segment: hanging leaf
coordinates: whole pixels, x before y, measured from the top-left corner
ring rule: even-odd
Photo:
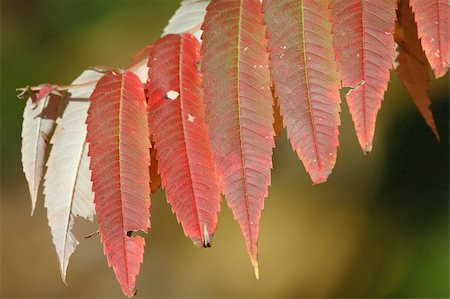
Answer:
[[[45,204],[48,220],[59,261],[59,265],[62,279],[66,282],[66,273],[69,259],[79,243],[72,232],[72,228],[76,217],[80,216],[91,221],[95,213],[93,202],[92,184],[90,180],[89,159],[87,152],[87,146],[85,141],[87,132],[85,123],[89,106],[88,100],[94,89],[96,83],[85,84],[96,81],[103,75],[97,72],[88,70],[82,73],[72,84],[68,92],[68,98],[64,101],[62,115],[57,121],[55,132],[50,142],[52,147],[47,164],[44,186]]]
[[[430,108],[431,102],[428,93],[429,82],[428,77],[428,64],[427,59],[422,49],[417,33],[417,29],[411,9],[407,0],[401,0],[399,6],[399,10],[397,11],[398,19],[395,35],[395,40],[399,46],[398,50],[399,54],[397,58],[398,66],[396,70],[401,81],[409,93],[419,111],[439,141],[439,136],[431,109]]]
[[[22,131],[21,135],[22,139],[22,160],[23,170],[28,183],[31,199],[32,206],[31,211],[32,216],[35,209],[40,184],[44,170],[44,166],[48,145],[54,126],[58,111],[59,104],[61,100],[60,96],[47,93],[34,101],[32,96],[29,98],[24,109],[23,118]]]
[[[411,0],[410,4],[414,13],[416,24],[417,22],[418,35],[421,40],[422,47],[435,74],[436,78],[441,77],[445,75],[450,65],[450,41],[449,36],[450,20],[450,5],[448,0]]]
[[[328,1],[272,0],[266,0],[263,4],[268,35],[268,40],[270,56],[270,66],[280,107],[284,125],[287,129],[287,133],[293,147],[309,173],[313,183],[320,183],[326,181],[335,164],[338,141],[338,133],[340,104],[339,89],[331,42],[331,27],[329,19]]]
[[[191,33],[198,38],[199,40],[202,34],[201,25],[203,22],[206,12],[206,8],[210,2],[210,0],[183,0],[179,8],[169,21],[168,25],[164,29],[162,36],[170,34]]]
[[[144,89],[138,77],[129,71],[123,73],[109,72],[98,82],[91,97],[87,120],[87,141],[89,145],[90,167],[92,174],[93,190],[95,194],[94,200],[104,252],[107,257],[108,265],[112,267],[125,295],[131,297],[134,293],[135,282],[143,257],[145,240],[139,236],[132,236],[132,232],[140,230],[146,232],[150,226],[149,215],[150,202],[149,198],[150,190],[149,185],[150,143],[148,132]]]
[[[203,29],[203,60],[202,64],[203,82],[207,121],[211,138],[213,155],[226,200],[241,228],[255,273],[258,278],[257,246],[261,213],[271,180],[270,175],[272,164],[272,150],[274,146],[273,111],[273,100],[271,91],[268,58],[261,4],[259,0],[244,0],[238,1],[222,0],[214,1],[208,6]]]
[[[196,66],[200,59],[200,44],[194,36],[189,34],[181,35],[168,35],[162,38],[156,43],[149,60],[149,118],[157,151],[157,157],[159,170],[168,201],[182,226],[186,235],[198,246],[208,247],[217,225],[217,214],[220,209],[220,202],[221,196],[215,172],[204,114],[203,100],[201,93],[201,78]]]
[[[360,145],[364,152],[371,152],[377,115],[387,88],[394,55],[394,32],[396,0],[337,0],[331,2],[333,30],[333,42],[338,68],[342,81],[342,85],[353,88],[347,93],[346,98],[353,120]]]

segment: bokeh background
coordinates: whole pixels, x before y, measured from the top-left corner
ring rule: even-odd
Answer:
[[[194,247],[175,220],[161,190],[153,196],[152,229],[148,235],[144,263],[137,281],[138,297],[256,297],[327,298],[346,297],[449,298],[449,100],[449,76],[432,81],[430,91],[441,142],[437,143],[394,73],[379,116],[373,152],[364,156],[358,145],[346,105],[342,105],[342,121],[338,162],[327,184],[313,186],[301,163],[291,149],[284,133],[278,138],[274,156],[273,178],[262,219],[259,245],[261,278],[256,282],[238,226],[224,203],[212,249],[205,250]],[[15,88],[47,82],[56,83],[69,83],[87,67],[97,65],[125,66],[132,55],[142,46],[156,39],[180,2],[174,0],[1,0],[1,297],[46,297],[121,298],[121,292],[112,272],[107,266],[98,237],[83,240],[72,258],[68,271],[68,288],[62,283],[41,197],[34,216],[30,218],[30,200],[20,161],[20,132],[24,102],[16,99]],[[79,238],[96,230],[96,225],[80,219],[74,227]]]

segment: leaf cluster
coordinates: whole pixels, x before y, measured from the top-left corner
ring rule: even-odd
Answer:
[[[162,186],[173,211],[185,234],[199,247],[210,247],[216,228],[222,193],[240,226],[251,262],[258,278],[258,247],[259,223],[271,180],[272,153],[277,135],[284,127],[293,148],[315,184],[326,182],[337,160],[341,104],[340,88],[350,88],[345,97],[353,120],[358,141],[364,153],[371,152],[377,117],[388,85],[391,69],[395,68],[402,82],[437,139],[439,135],[430,108],[431,103],[427,93],[429,64],[436,77],[442,77],[448,70],[450,58],[449,33],[449,3],[445,0],[364,0],[211,0],[185,0],[167,25],[161,38],[140,50],[131,60],[128,68],[94,67],[85,71],[69,86],[45,84],[20,90],[20,97],[29,97],[25,106],[22,136],[22,160],[34,210],[41,180],[44,175],[45,205],[62,276],[65,282],[68,261],[79,242],[72,232],[75,219],[81,217],[92,220],[95,214],[108,264],[113,270],[124,294],[129,297],[135,295],[135,281],[143,259],[145,240],[134,233],[150,229],[150,194]]]

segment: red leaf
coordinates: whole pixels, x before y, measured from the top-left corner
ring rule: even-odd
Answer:
[[[398,12],[398,21],[395,34],[395,39],[399,46],[399,54],[397,58],[398,65],[397,72],[401,81],[410,94],[410,95],[424,119],[439,141],[439,137],[432,112],[430,109],[431,102],[428,93],[429,82],[428,77],[428,66],[427,59],[422,49],[417,33],[417,29],[411,9],[407,0],[401,0]]]
[[[449,22],[450,14],[449,4],[448,0],[411,0],[410,4],[414,13],[418,31],[418,35],[421,40],[422,46],[433,70],[436,77],[441,77],[445,75],[450,65],[450,49],[449,30],[450,26]]]
[[[326,181],[335,164],[338,141],[338,134],[340,103],[338,82],[331,44],[331,27],[329,19],[328,1],[274,0],[268,0],[263,2],[268,35],[271,66],[271,70],[280,107],[284,125],[293,148],[301,159],[313,182],[318,183]]]
[[[93,190],[95,194],[94,200],[104,251],[108,261],[108,265],[112,267],[125,295],[131,297],[134,293],[135,280],[143,258],[145,240],[141,236],[132,237],[129,233],[139,230],[146,232],[150,225],[149,216],[150,203],[149,198],[150,191],[149,184],[150,143],[148,133],[144,89],[138,77],[129,71],[121,73],[110,72],[100,79],[90,99],[90,105],[86,122],[88,127],[87,140],[89,144],[90,167],[92,174]]]
[[[356,131],[361,148],[366,152],[371,152],[377,115],[381,105],[388,83],[394,55],[394,38],[393,38],[395,19],[396,0],[337,0],[332,2],[331,8],[332,12],[333,32],[334,37],[333,42],[338,67],[341,77],[343,86],[353,87],[346,96],[347,101],[355,126]]]
[[[171,34],[162,38],[156,43],[149,60],[149,118],[157,153],[158,165],[163,187],[166,191],[167,199],[182,226],[185,233],[198,246],[209,246],[217,225],[217,214],[220,209],[220,190],[217,182],[205,120],[203,102],[201,92],[201,78],[197,68],[200,58],[199,52],[200,44],[192,34],[175,35]]]
[[[259,0],[219,0],[212,2],[207,8],[207,12],[203,26],[203,60],[202,65],[207,121],[212,142],[213,157],[222,182],[222,187],[226,200],[241,228],[256,276],[258,276],[257,245],[261,212],[264,207],[264,198],[267,197],[270,178],[272,150],[274,146],[273,109],[273,100],[270,87],[270,77],[261,4]]]

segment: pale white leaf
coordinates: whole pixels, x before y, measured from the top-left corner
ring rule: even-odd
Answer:
[[[147,65],[147,59],[146,59],[142,61],[143,62],[138,64],[132,69],[129,70],[136,74],[142,83],[146,83],[148,79],[148,75],[149,69]]]
[[[187,32],[191,33],[196,36],[199,41],[202,33],[201,26],[204,20],[206,12],[206,8],[210,2],[209,0],[184,0],[176,12],[170,20],[168,25],[164,29],[163,36],[169,34],[178,34]]]
[[[83,84],[69,89],[69,97],[65,104],[62,116],[57,121],[57,125],[51,141],[52,147],[47,164],[47,170],[44,183],[45,205],[47,209],[48,219],[59,262],[62,279],[65,281],[68,262],[70,257],[79,243],[72,232],[75,217],[80,216],[92,221],[95,211],[94,207],[91,177],[89,166],[88,147],[86,141],[87,128],[85,123],[89,106],[89,98],[95,87],[96,81],[103,75],[97,72],[88,70],[84,72],[71,85]]]
[[[23,113],[22,138],[22,148],[21,146],[23,170],[28,183],[32,205],[31,214],[33,214],[35,208],[38,195],[39,187],[43,173],[44,164],[48,145],[48,141],[51,136],[57,115],[58,106],[60,101],[60,97],[52,95],[48,95],[41,99],[35,104],[31,98],[28,99]]]

